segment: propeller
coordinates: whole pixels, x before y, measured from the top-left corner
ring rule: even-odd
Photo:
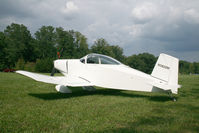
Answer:
[[[56,69],[53,67],[52,71],[50,75],[50,76],[54,76],[55,72],[56,74]]]
[[[50,76],[54,76],[54,75],[57,71],[57,70],[54,66],[52,70],[52,71],[50,75]],[[60,52],[57,52],[58,59],[60,59],[60,56],[61,58],[63,51],[63,47]]]

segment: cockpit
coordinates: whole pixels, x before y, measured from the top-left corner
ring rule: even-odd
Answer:
[[[80,60],[82,63],[93,64],[108,64],[115,65],[119,65],[122,64],[118,61],[108,56],[103,55],[99,54],[88,54],[88,55],[80,59]]]

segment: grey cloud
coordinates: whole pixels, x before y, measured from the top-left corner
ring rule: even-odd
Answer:
[[[199,44],[198,46],[199,38],[199,1],[193,0],[166,0],[162,1],[156,0],[139,0],[141,1],[133,0],[109,0],[111,1],[103,0],[100,1],[96,0],[69,0],[65,1],[47,0],[31,0],[27,1],[19,0],[14,1],[8,0],[0,1],[0,29],[3,29],[12,22],[21,23],[25,24],[31,31],[33,33],[43,25],[51,25],[56,27],[61,26],[67,30],[72,29],[82,32],[88,38],[89,44],[93,44],[94,40],[98,38],[104,38],[111,44],[116,44],[122,46],[126,55],[136,54],[142,52],[148,52],[157,55],[162,52],[171,54],[182,59],[187,59],[191,61],[199,61]],[[192,52],[195,59],[191,58]]]
[[[12,16],[21,18],[24,17],[30,17],[34,15],[32,13],[31,10],[28,9],[30,8],[25,8],[24,2],[23,4],[22,1],[18,1],[6,0],[1,0],[0,3],[0,18],[5,17],[14,17]]]

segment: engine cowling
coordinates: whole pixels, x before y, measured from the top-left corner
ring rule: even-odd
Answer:
[[[55,89],[59,92],[62,93],[72,93],[72,92],[67,86],[61,85],[56,85]]]

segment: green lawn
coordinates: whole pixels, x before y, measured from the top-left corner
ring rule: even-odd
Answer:
[[[7,132],[84,132],[150,132],[152,133],[157,132],[180,132],[178,133],[186,132],[199,132],[199,75],[180,75],[179,82],[183,87],[179,89],[179,93],[176,97],[178,102],[173,102],[166,94],[137,92],[129,91],[122,91],[98,88],[95,92],[89,92],[85,91],[80,88],[73,88],[73,94],[65,94],[57,93],[53,85],[37,82],[27,77],[13,73],[0,73],[0,133]]]

